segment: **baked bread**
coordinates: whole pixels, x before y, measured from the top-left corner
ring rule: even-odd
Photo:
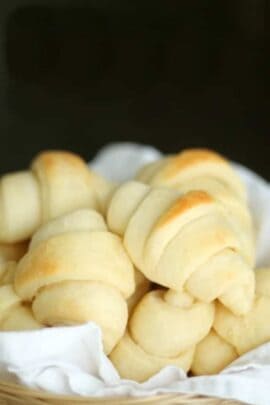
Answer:
[[[34,318],[30,307],[26,305],[23,305],[21,300],[14,291],[14,290],[11,284],[9,284],[0,286],[0,331],[13,331],[28,330],[39,329],[43,326],[37,321]]]
[[[134,292],[127,301],[128,307],[129,315],[131,314],[134,308],[144,295],[149,291],[151,287],[151,282],[138,270],[136,268],[134,273],[135,279],[135,290]]]
[[[187,184],[198,178],[206,178],[216,180],[223,184],[226,189],[238,199],[242,201],[246,201],[246,191],[243,184],[229,164],[227,160],[217,153],[207,149],[187,149],[177,154],[166,157],[158,161],[149,164],[140,170],[137,177],[140,181],[157,186],[162,184],[176,186],[183,183]]]
[[[32,302],[32,307],[35,318],[44,325],[72,325],[90,321],[94,321],[101,327],[105,351],[108,355],[123,335],[127,324],[128,313],[126,300],[134,291],[135,287],[133,266],[122,245],[121,239],[107,230],[106,224],[100,214],[92,210],[80,210],[63,216],[49,222],[38,230],[31,242],[29,251],[18,264],[14,283],[17,294],[26,302]]]
[[[95,192],[96,197],[98,202],[98,211],[103,215],[107,214],[106,213],[108,202],[109,202],[111,197],[118,185],[117,183],[108,180],[103,177],[92,170],[90,165],[91,174],[91,178],[92,188]]]
[[[247,204],[246,190],[240,179],[230,165],[228,161],[218,154],[210,150],[204,149],[188,149],[176,155],[166,157],[156,162],[147,165],[141,169],[137,176],[138,180],[153,186],[164,186],[174,188],[183,193],[196,190],[200,190],[205,191],[215,198],[223,207],[232,226],[236,228],[240,228],[240,233],[244,247],[248,255],[250,265],[254,267],[255,259],[255,247],[253,230],[251,216]]]
[[[10,244],[0,244],[0,284],[9,284],[13,283],[13,278],[16,266],[16,262],[26,253],[28,246],[28,242],[20,242],[22,243]]]
[[[196,347],[192,364],[191,371],[193,375],[206,375],[217,374],[236,359],[238,358],[238,354],[233,346],[229,344],[216,333],[213,328],[209,333]]]
[[[185,290],[195,298],[204,302],[210,302],[218,298],[225,305],[237,314],[245,314],[251,307],[254,296],[254,274],[248,262],[248,255],[241,242],[240,230],[236,230],[227,219],[214,198],[205,192],[197,191],[182,195],[175,190],[167,188],[152,188],[144,184],[133,181],[121,185],[114,194],[108,206],[107,218],[109,229],[123,237],[123,243],[136,267],[150,280],[165,287],[178,291]]]
[[[220,303],[216,303],[216,311],[213,329],[205,339],[197,345],[192,366],[192,371],[194,375],[210,374],[218,373],[238,357],[262,344],[270,341],[270,325],[268,321],[270,314],[270,269],[262,269],[256,271],[256,296],[251,310],[245,316],[237,316],[231,312]]]
[[[30,238],[39,226],[51,219],[80,208],[99,208],[98,196],[95,188],[100,184],[101,180],[97,175],[90,171],[85,162],[80,157],[68,152],[50,151],[42,153],[35,158],[31,165],[30,170],[16,173],[8,174],[2,177],[0,183],[0,241],[6,243],[12,243]],[[102,195],[104,195],[105,184],[103,184]]]
[[[15,272],[16,272],[17,264],[15,261],[8,261],[4,262],[0,262],[0,285],[11,284],[13,284],[14,280]]]
[[[195,345],[207,335],[213,323],[214,317],[214,303],[209,303],[195,302],[193,298],[187,293],[159,289],[146,294],[135,308],[129,322],[126,334],[113,351],[110,356],[121,377],[138,381],[144,381],[149,378],[163,367],[167,365],[176,365],[188,371],[191,366]]]

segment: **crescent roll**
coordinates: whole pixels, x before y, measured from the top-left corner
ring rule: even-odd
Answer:
[[[121,185],[115,192],[108,207],[107,216],[108,225],[111,230],[121,236],[125,247],[136,267],[151,281],[173,290],[180,291],[184,290],[197,299],[204,302],[210,302],[218,298],[227,307],[237,314],[244,314],[251,308],[254,296],[254,274],[248,262],[246,251],[241,242],[240,231],[236,231],[214,198],[205,192],[196,191],[183,194],[168,188],[152,187],[133,181]]]
[[[63,216],[49,222],[38,230],[31,242],[29,251],[18,264],[14,281],[15,289],[20,298],[31,303],[35,318],[44,325],[72,325],[92,321],[96,322],[102,329],[105,352],[110,353],[113,348],[123,335],[127,324],[128,313],[126,299],[130,297],[134,291],[135,287],[133,266],[124,249],[120,238],[108,231],[105,222],[100,214],[92,210],[80,210]]]
[[[196,190],[205,191],[215,198],[222,206],[232,226],[240,230],[241,241],[245,249],[251,266],[254,266],[255,260],[255,246],[253,229],[251,216],[248,208],[246,191],[244,186],[240,179],[227,160],[220,155],[213,151],[205,149],[187,149],[178,154],[166,157],[156,162],[151,163],[142,168],[137,176],[138,180],[153,186],[164,186],[177,189],[183,193]]]
[[[78,156],[69,152],[55,151],[47,151],[40,154],[35,158],[31,165],[29,170],[5,175],[0,179],[0,241],[6,243],[12,243],[22,241],[31,237],[40,225],[56,217],[73,211],[82,208],[86,208],[99,209],[99,197],[96,189],[101,181],[99,177],[90,170],[85,162]],[[103,183],[102,190],[102,195],[105,194],[105,186]]]

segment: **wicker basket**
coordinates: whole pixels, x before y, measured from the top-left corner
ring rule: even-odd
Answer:
[[[158,404],[163,405],[167,404],[184,405],[231,405],[244,404],[234,400],[225,400],[214,398],[190,395],[182,394],[177,394],[161,395],[152,397],[138,398],[125,397],[101,398],[86,398],[67,396],[60,396],[38,391],[31,390],[19,385],[1,382],[0,385],[0,405],[39,405],[43,404],[56,405],[70,404],[71,405],[94,405],[92,404],[113,405],[143,405]]]

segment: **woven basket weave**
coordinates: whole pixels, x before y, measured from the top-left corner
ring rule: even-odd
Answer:
[[[149,405],[156,404],[163,405],[167,404],[184,405],[237,405],[244,404],[237,401],[231,400],[225,400],[213,398],[182,394],[174,394],[164,395],[142,398],[121,397],[107,398],[86,398],[66,396],[58,396],[43,392],[34,391],[18,385],[1,382],[0,385],[0,405],[39,405],[43,404],[56,405],[91,405],[95,404],[108,405],[136,405]]]

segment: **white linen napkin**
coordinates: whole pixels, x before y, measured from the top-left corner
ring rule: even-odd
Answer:
[[[0,332],[0,380],[17,381],[31,388],[44,390],[59,394],[102,397],[115,395],[148,396],[157,394],[174,392],[199,394],[237,400],[256,405],[270,405],[270,343],[265,344],[241,357],[234,362],[221,373],[215,376],[187,377],[184,372],[176,367],[168,366],[144,383],[140,384],[133,381],[122,380],[107,357],[103,354],[100,328],[93,323],[73,327],[56,327],[28,332]],[[90,165],[100,173],[115,181],[123,181],[133,176],[140,166],[161,157],[161,153],[153,148],[145,146],[127,143],[110,145],[101,151]],[[248,188],[249,202],[254,219],[257,239],[257,266],[270,266],[270,185],[251,171],[239,165],[234,165]]]

